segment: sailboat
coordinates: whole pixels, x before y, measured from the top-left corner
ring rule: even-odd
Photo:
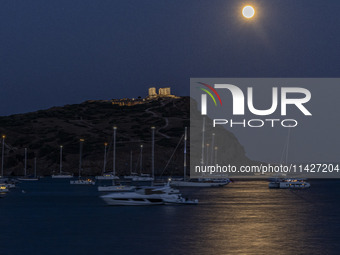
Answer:
[[[68,178],[66,179],[73,178],[73,175],[68,173],[63,173],[62,170],[62,159],[63,151],[63,147],[61,144],[60,149],[60,165],[59,174],[53,174],[52,177],[53,178],[59,179],[63,179]]]
[[[280,178],[276,177],[274,181],[271,181],[268,185],[269,188],[272,189],[306,189],[311,187],[310,183],[306,182],[305,179],[297,178]],[[286,160],[285,164],[287,165],[288,159],[288,151],[290,135],[290,127],[288,130],[288,134],[285,148],[284,148],[286,156]],[[282,159],[281,163],[283,161]]]
[[[116,176],[115,175],[113,172],[106,172],[107,155],[107,147],[108,143],[104,143],[104,162],[103,171],[102,175],[96,176],[95,179],[100,180],[116,180],[120,178]]]
[[[186,165],[187,141],[187,127],[185,127],[184,140],[184,174],[183,179],[177,180],[179,179],[175,179],[171,180],[171,186],[182,187],[219,187],[227,185],[230,181],[228,178],[224,179],[193,179],[187,180],[186,172],[186,168],[187,164]],[[202,139],[204,145],[204,139],[205,123],[205,119],[203,119],[203,134]],[[204,152],[202,148],[202,150],[202,159]]]
[[[117,128],[115,125],[113,128],[113,164],[112,179],[110,177],[110,181],[111,179],[112,181],[112,185],[108,186],[98,186],[98,191],[103,192],[113,192],[120,191],[118,192],[125,191],[130,191],[134,190],[135,187],[121,185],[117,185],[115,184],[115,180],[119,179],[119,177],[116,177],[116,134]],[[106,159],[106,151],[105,149],[104,160],[104,171],[105,173]]]
[[[82,162],[82,158],[83,142],[85,141],[84,139],[80,139],[80,145],[79,162],[78,179],[79,180],[72,180],[71,179],[70,184],[79,185],[95,185],[95,182],[91,179],[90,178],[84,179],[81,178]]]
[[[148,186],[153,185],[154,177],[154,141],[155,127],[151,127],[152,133],[152,177],[148,174],[143,174],[142,171],[143,160],[142,162],[143,156],[142,158],[143,152],[143,145],[140,146],[140,173],[139,177],[138,175],[125,176],[124,179],[132,181],[131,182],[131,186],[119,185],[115,185],[114,181],[113,180],[112,186],[100,186],[98,187],[98,191],[109,191],[113,192],[120,191],[118,192],[125,191],[131,191],[135,190],[136,186]],[[115,167],[115,149],[116,137],[114,134],[114,153],[113,166]],[[130,154],[130,169],[132,174],[131,161],[131,155],[133,154]],[[113,172],[115,173],[115,168]]]
[[[130,175],[129,175],[122,177],[126,180],[131,180],[139,175],[137,174],[139,173],[133,172],[132,165],[132,149],[130,152]]]
[[[36,181],[40,180],[36,177],[36,158],[34,158],[34,176],[27,176],[27,148],[25,148],[25,155],[24,172],[24,177],[17,178],[19,179],[17,180],[24,181]]]
[[[132,185],[141,186],[148,186],[153,185],[154,179],[154,151],[153,149],[152,156],[152,168],[153,168],[152,172],[152,176],[149,174],[143,173],[143,145],[140,145],[140,156],[139,160],[140,170],[140,174],[138,175],[132,175],[130,179],[131,179],[131,181]],[[153,130],[152,141],[152,148],[154,148],[154,129],[151,130]]]

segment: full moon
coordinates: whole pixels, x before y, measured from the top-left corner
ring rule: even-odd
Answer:
[[[247,5],[249,6],[245,6],[242,11],[243,16],[248,19],[252,18],[255,14],[255,9],[251,6]]]

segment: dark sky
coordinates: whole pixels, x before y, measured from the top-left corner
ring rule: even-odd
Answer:
[[[149,86],[162,87],[171,85],[174,95],[189,95],[189,77],[339,77],[340,57],[340,35],[339,31],[340,17],[340,0],[259,0],[255,1],[227,0],[89,0],[1,0],[0,8],[0,115],[26,112],[71,103],[78,103],[90,99],[104,99],[145,96]],[[240,16],[243,4],[253,4],[256,8],[256,19],[248,22]]]

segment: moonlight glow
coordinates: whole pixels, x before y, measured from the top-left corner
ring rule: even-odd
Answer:
[[[242,11],[243,16],[248,19],[252,18],[255,14],[255,9],[251,6],[245,6]]]

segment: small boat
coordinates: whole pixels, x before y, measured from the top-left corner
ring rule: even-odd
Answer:
[[[71,179],[70,184],[81,185],[95,185],[95,181],[94,181],[91,179],[79,179],[77,180],[72,180]]]
[[[174,189],[170,187],[169,183],[162,187],[149,187],[138,189],[133,192],[117,192],[108,194],[100,197],[109,205],[128,205],[132,206],[151,205],[181,204],[189,204],[193,205],[198,203],[198,199],[190,200],[182,197],[178,190]]]
[[[95,179],[100,180],[119,180],[119,177],[114,175],[111,173],[106,173],[108,174],[104,174],[100,176],[96,176]]]
[[[311,185],[303,179],[279,179],[281,180],[274,181],[269,183],[269,188],[274,189],[305,189],[310,188]]]
[[[9,191],[7,187],[5,185],[1,184],[0,185],[0,193],[7,193]]]
[[[133,186],[152,186],[154,182],[154,178],[149,175],[143,174],[140,176],[136,176],[130,179],[130,184]]]
[[[148,174],[142,174],[139,176],[135,176],[131,178],[131,180],[137,182],[141,182],[146,181],[144,182],[154,181],[154,178],[152,177]]]
[[[123,176],[124,179],[127,180],[131,180],[136,177],[138,177],[138,173],[132,172],[131,171],[130,175]]]

